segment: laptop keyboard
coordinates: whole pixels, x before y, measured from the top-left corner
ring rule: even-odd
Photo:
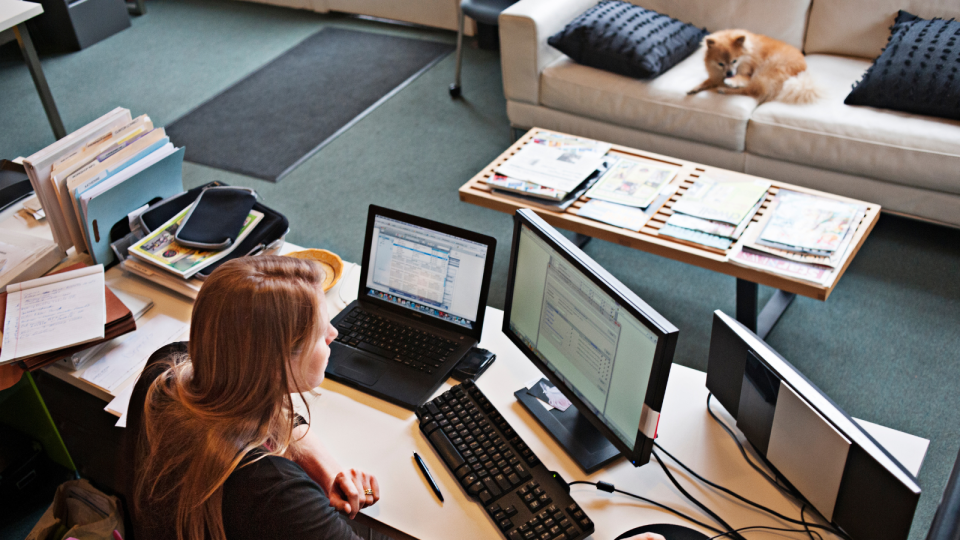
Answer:
[[[398,323],[365,311],[357,306],[335,326],[339,333],[336,341],[395,361],[416,370],[432,375],[444,362],[448,361],[457,346],[454,342],[418,329]]]

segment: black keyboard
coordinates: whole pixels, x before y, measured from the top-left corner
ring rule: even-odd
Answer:
[[[450,356],[457,348],[454,342],[418,329],[404,325],[365,311],[357,306],[336,324],[339,334],[336,341],[395,361],[416,370],[432,374],[445,362],[449,360]]]
[[[421,430],[468,494],[484,506],[489,516],[508,540],[581,540],[594,532],[594,524],[570,496],[566,484],[545,467],[472,381],[468,381],[454,387],[416,410]]]

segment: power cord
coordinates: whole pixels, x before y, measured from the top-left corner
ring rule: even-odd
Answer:
[[[791,518],[758,503],[752,501],[736,493],[705,478],[694,471],[662,447],[659,443],[653,442],[656,447],[686,471],[705,484],[729,495],[747,504],[759,509],[785,521],[804,526],[809,529],[811,527],[825,530],[839,534],[835,528],[816,524],[811,524],[804,520],[801,511],[801,519],[797,519]]]
[[[595,486],[598,490],[613,493],[615,492],[624,495],[637,499],[672,513],[711,531],[719,533],[721,530],[698,520],[684,513],[665,505],[652,500],[626,491],[620,490],[615,488],[614,484],[602,481],[595,482],[583,481],[575,481],[567,483],[570,486],[579,484]]]
[[[796,500],[802,503],[800,520],[792,519],[751,501],[729,490],[707,480],[690,469],[655,442],[653,443],[682,467],[697,478],[707,484],[733,496],[745,503],[754,506],[783,520],[797,524],[802,524],[807,530],[811,527],[825,530],[833,533],[843,538],[850,538],[844,531],[832,526],[823,526],[807,522],[804,517],[804,510],[808,508],[815,511],[801,494],[791,487],[782,485],[779,481],[779,477],[775,478],[763,470],[750,459],[743,445],[729,427],[715,415],[712,409],[711,404],[712,392],[707,395],[707,410],[710,415],[736,443],[745,461],[780,491],[791,496]]]
[[[727,531],[724,535],[729,534],[734,538],[740,540],[746,540],[735,531],[733,527],[728,524],[718,515],[684,489],[674,477],[656,451],[652,451],[652,454],[656,459],[661,468],[671,482],[686,498],[692,502],[725,528]]]

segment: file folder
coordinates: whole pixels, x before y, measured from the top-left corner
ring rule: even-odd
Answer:
[[[95,263],[107,265],[114,261],[115,257],[110,247],[110,231],[115,224],[127,218],[127,214],[152,201],[165,199],[183,191],[182,178],[182,167],[185,148],[180,148],[156,163],[119,184],[89,200],[84,218],[84,229],[90,244],[90,253]]]

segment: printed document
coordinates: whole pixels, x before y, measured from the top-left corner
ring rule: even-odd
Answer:
[[[86,369],[81,378],[110,393],[120,389],[121,385],[131,377],[141,371],[152,353],[164,345],[179,339],[189,329],[189,324],[164,314],[160,313],[141,323],[136,331],[111,340],[104,349],[102,357]]]
[[[97,265],[8,286],[6,310],[0,364],[35,355],[104,338],[106,310],[103,265]]]

